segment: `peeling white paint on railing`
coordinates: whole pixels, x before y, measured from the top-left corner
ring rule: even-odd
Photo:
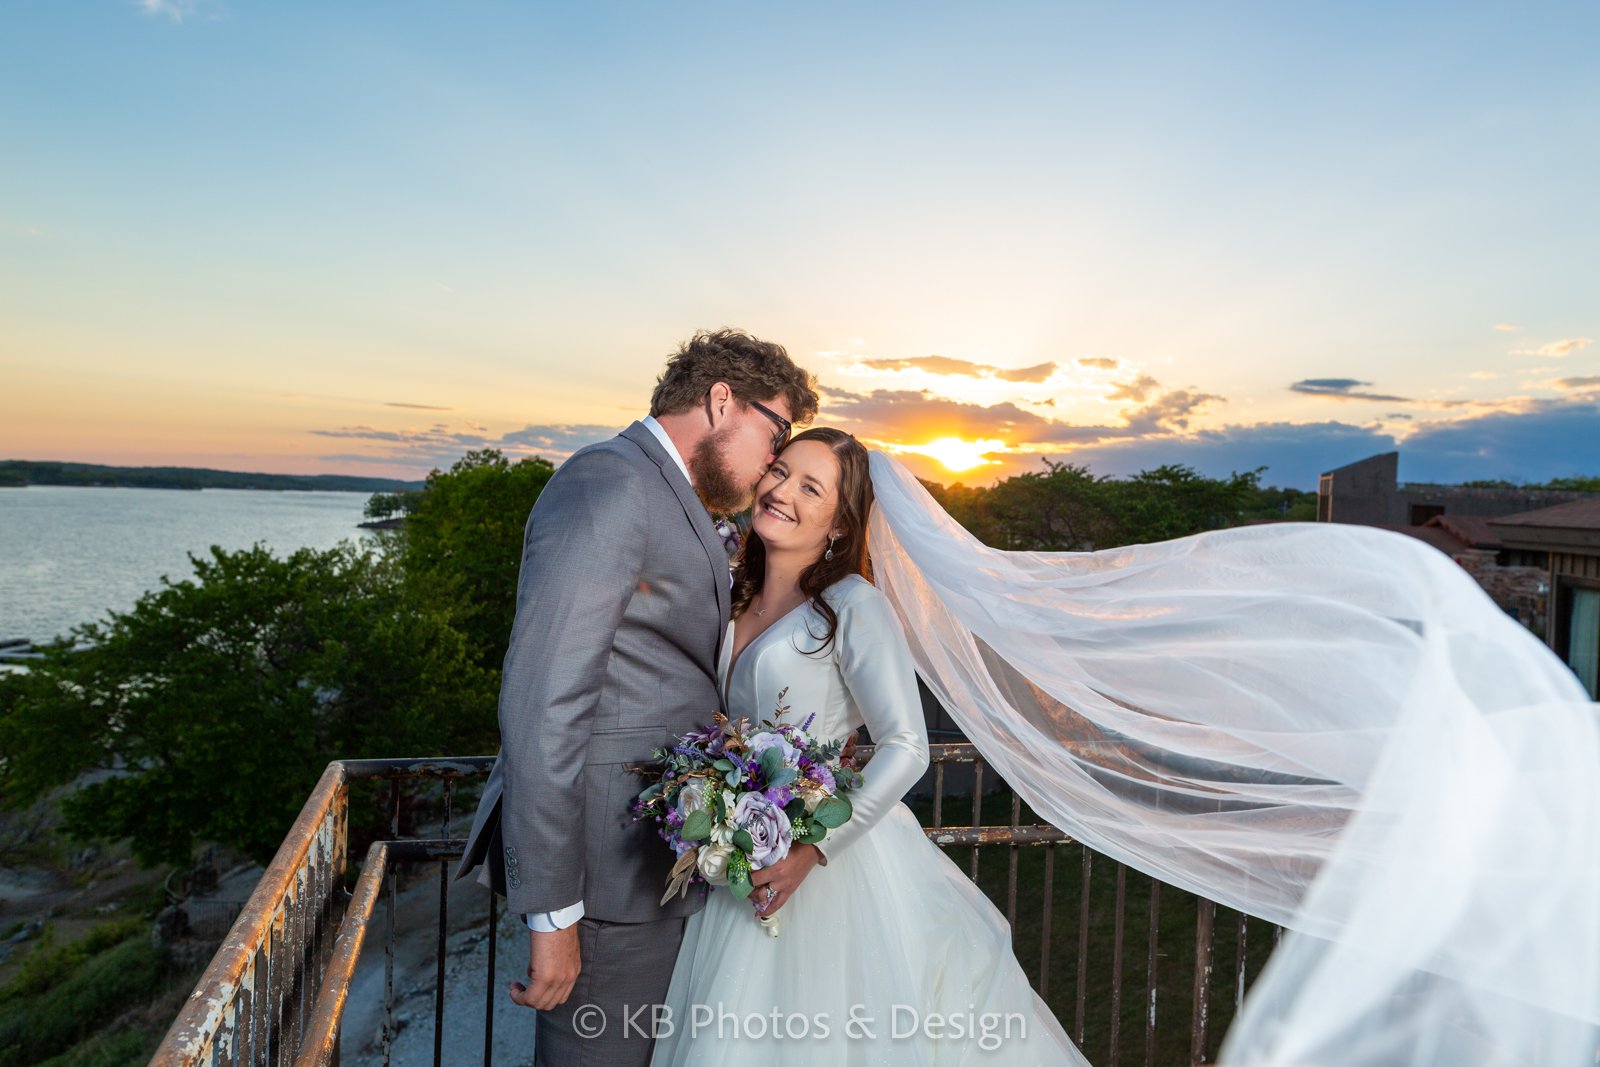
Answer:
[[[299,1013],[291,1000],[305,997],[306,969],[322,963],[304,953],[306,935],[325,920],[326,903],[342,874],[348,781],[342,763],[331,762],[223,943],[150,1062],[153,1067],[183,1067],[218,1062],[258,1064],[293,1051],[284,1044],[291,1028],[297,1028]]]

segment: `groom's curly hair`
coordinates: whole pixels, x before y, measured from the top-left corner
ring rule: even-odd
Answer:
[[[682,413],[699,405],[717,382],[726,382],[742,405],[782,396],[787,402],[791,422],[798,426],[809,423],[819,409],[814,377],[793,362],[783,346],[755,338],[743,330],[725,328],[712,332],[700,331],[677,349],[659,378],[652,397],[650,414],[655,417]]]

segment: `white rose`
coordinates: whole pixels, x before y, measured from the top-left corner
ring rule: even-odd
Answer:
[[[709,837],[710,842],[715,845],[731,847],[736,828],[725,820],[718,822],[713,822]]]
[[[694,812],[708,809],[705,793],[705,787],[697,783],[691,783],[683,788],[677,799],[677,807],[680,815],[686,818]]]
[[[712,844],[701,847],[697,860],[698,869],[702,877],[711,885],[727,885],[727,868],[729,860],[734,850],[731,845]]]

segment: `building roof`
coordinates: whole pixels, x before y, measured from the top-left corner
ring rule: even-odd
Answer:
[[[1383,525],[1378,527],[1407,535],[1424,542],[1444,553],[1453,557],[1467,546],[1461,540],[1445,529],[1430,523],[1429,525],[1414,526],[1408,525]]]
[[[1503,541],[1492,529],[1490,525],[1491,519],[1479,516],[1466,516],[1445,514],[1432,517],[1424,526],[1436,526],[1446,531],[1463,544],[1475,548],[1498,551],[1504,547]]]
[[[1492,526],[1503,527],[1513,526],[1579,530],[1600,530],[1600,495],[1562,504],[1490,520]]]

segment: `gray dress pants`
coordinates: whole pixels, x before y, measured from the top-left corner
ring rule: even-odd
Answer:
[[[539,1013],[536,1024],[535,1067],[647,1067],[653,1047],[653,1008],[664,1002],[686,922],[684,918],[667,918],[644,923],[611,923],[584,918],[578,921],[582,970],[566,1003],[552,1011]]]

